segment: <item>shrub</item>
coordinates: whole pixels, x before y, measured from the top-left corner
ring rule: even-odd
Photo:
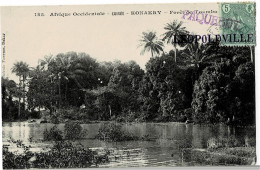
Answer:
[[[89,167],[93,164],[94,160],[94,152],[88,149],[86,149],[81,146],[76,147],[72,145],[73,144],[69,142],[65,142],[61,141],[62,142],[56,142],[52,149],[49,152],[45,153],[36,154],[36,159],[33,163],[34,168],[84,168]]]
[[[13,153],[8,151],[8,147],[3,147],[3,169],[26,169],[30,168],[30,165],[29,160],[33,155],[33,154],[27,151],[24,151],[25,154],[18,155],[14,154]]]
[[[51,123],[55,124],[59,124],[60,123],[58,117],[59,116],[53,115],[52,114],[50,121]]]
[[[38,119],[41,118],[41,113],[38,111],[33,110],[32,112],[31,110],[30,117],[34,119]]]
[[[110,162],[108,158],[109,152],[107,151],[104,155],[100,155],[96,152],[82,146],[83,145],[77,146],[71,144],[73,143],[69,142],[59,141],[54,144],[54,145],[49,151],[45,152],[33,153],[25,149],[23,154],[14,154],[11,152],[9,152],[7,147],[3,147],[3,169],[19,169],[40,168],[47,169],[52,168],[50,169],[59,168],[85,168],[90,167],[95,164],[97,166],[102,163]]]
[[[117,141],[121,141],[122,139],[123,133],[121,129],[122,129],[122,126],[120,124],[114,123],[104,123],[104,125],[103,123],[99,129],[98,133],[97,138],[102,140]]]
[[[62,140],[63,136],[62,135],[62,131],[58,129],[56,125],[52,127],[49,131],[46,129],[44,130],[43,135],[43,140],[46,141],[52,141],[50,140],[58,141]]]
[[[79,122],[80,121],[69,121],[65,123],[65,127],[64,131],[65,135],[65,139],[68,139],[73,140],[81,138],[85,135],[86,135],[87,131],[85,129],[84,131]]]
[[[123,141],[134,140],[138,140],[139,138],[133,134],[123,132],[122,129],[122,125],[118,124],[113,122],[114,123],[106,123],[102,124],[100,128],[99,127],[98,135],[95,137],[101,140],[108,141]]]

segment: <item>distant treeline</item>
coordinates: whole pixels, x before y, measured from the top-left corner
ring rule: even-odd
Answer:
[[[163,52],[163,46],[160,41],[155,41],[155,33],[151,32],[143,34],[144,52],[151,51],[152,56],[146,65],[146,69],[142,70],[136,62],[132,61],[125,63],[119,61],[109,62],[98,62],[85,53],[68,52],[59,54],[55,56],[45,56],[35,68],[31,68],[24,62],[16,62],[12,70],[18,76],[20,81],[17,85],[13,80],[2,78],[2,97],[3,119],[12,120],[39,116],[37,110],[44,108],[49,110],[50,114],[69,119],[88,120],[146,121],[184,121],[188,120],[200,123],[216,123],[220,122],[244,125],[255,123],[255,79],[252,47],[225,47],[215,43],[197,44],[199,43],[188,44],[182,48],[175,48],[168,53]],[[25,110],[24,102],[28,106]]]

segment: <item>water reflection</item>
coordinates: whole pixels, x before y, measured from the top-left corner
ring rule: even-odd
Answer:
[[[87,147],[101,152],[105,149],[111,150],[111,163],[107,165],[103,165],[103,167],[130,167],[153,166],[170,166],[183,165],[181,153],[182,148],[188,148],[192,147],[197,148],[206,148],[208,139],[214,137],[227,137],[234,136],[239,140],[244,140],[245,136],[251,137],[255,136],[255,128],[245,128],[231,127],[223,125],[205,126],[188,124],[178,123],[132,123],[123,125],[123,130],[128,133],[132,133],[140,137],[148,136],[152,141],[136,141],[114,142],[106,142],[94,139],[101,124],[98,123],[94,124],[82,124],[83,129],[87,129],[87,134],[86,139],[76,141],[75,143],[80,143]],[[43,138],[43,132],[45,129],[49,129],[55,125],[51,124],[30,123],[24,122],[4,122],[2,130],[3,137],[2,139],[4,144],[11,138],[17,140],[19,139],[26,143],[29,143],[29,138],[33,138],[34,142]],[[36,147],[46,148],[46,144],[38,143]],[[63,131],[64,129],[64,124],[60,124],[56,127]]]

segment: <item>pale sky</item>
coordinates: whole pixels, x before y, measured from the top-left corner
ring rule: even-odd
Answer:
[[[142,32],[151,31],[156,31],[159,38],[163,38],[160,35],[165,32],[163,28],[165,24],[175,19],[183,22],[188,31],[203,35],[208,33],[209,25],[204,25],[194,21],[182,20],[182,14],[169,14],[170,11],[191,10],[213,10],[218,11],[218,6],[215,2],[206,5],[196,4],[135,5],[121,5],[77,6],[53,6],[31,7],[5,7],[1,9],[1,32],[5,34],[5,63],[5,75],[12,79],[16,79],[16,76],[11,73],[10,69],[16,61],[25,61],[32,67],[36,66],[39,59],[42,59],[45,55],[63,53],[71,51],[80,52],[85,52],[98,61],[113,61],[116,59],[125,62],[131,60],[135,60],[144,70],[146,62],[150,59],[150,52],[144,55],[140,55],[141,48],[137,48]],[[105,12],[106,16],[72,16],[66,17],[57,16],[55,17],[49,15],[56,12],[69,13],[73,14],[73,12],[81,13],[84,12]],[[131,11],[162,11],[161,15],[130,15]],[[111,16],[111,12],[119,12],[124,11],[126,16]],[[45,17],[34,16],[35,12],[45,13]],[[169,52],[170,48],[165,48],[165,52]]]

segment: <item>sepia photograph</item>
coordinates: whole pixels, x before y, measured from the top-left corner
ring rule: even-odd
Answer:
[[[141,4],[60,5],[30,6],[0,6],[1,40],[1,73],[2,169],[118,168],[167,167],[256,166],[256,95],[255,80],[256,12],[256,2],[240,2]]]

